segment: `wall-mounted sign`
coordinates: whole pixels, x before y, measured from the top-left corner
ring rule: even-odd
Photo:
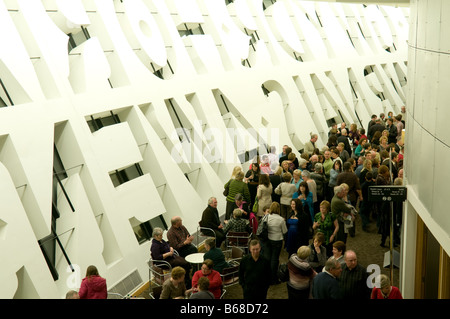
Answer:
[[[368,194],[369,196],[369,201],[405,201],[407,196],[407,191],[406,187],[393,185],[391,186],[381,185],[379,186],[370,186]]]

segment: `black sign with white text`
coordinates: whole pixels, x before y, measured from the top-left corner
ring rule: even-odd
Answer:
[[[406,187],[393,185],[391,186],[379,185],[381,186],[370,186],[368,194],[369,196],[369,201],[405,201],[407,196],[407,191]]]

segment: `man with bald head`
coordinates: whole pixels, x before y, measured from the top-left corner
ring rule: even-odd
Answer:
[[[194,237],[190,234],[186,228],[182,223],[182,217],[176,216],[171,219],[171,226],[167,233],[168,241],[170,246],[178,252],[181,257],[185,257],[190,254],[198,252],[197,248],[192,243]]]
[[[343,298],[352,300],[357,299],[370,299],[371,290],[367,283],[368,274],[366,268],[362,266],[358,263],[356,253],[352,250],[347,250],[344,255],[345,264],[343,267],[339,282],[341,290],[343,294]]]
[[[317,148],[316,143],[318,139],[318,135],[316,134],[311,133],[310,138],[311,136],[310,141],[306,142],[304,146],[304,152],[310,156],[313,154],[315,149]]]

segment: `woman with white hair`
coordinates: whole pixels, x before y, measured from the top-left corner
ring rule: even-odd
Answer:
[[[371,299],[403,299],[402,295],[398,288],[394,286],[392,286],[389,277],[383,274],[382,274],[377,277],[377,283],[379,283],[379,289],[376,285],[373,289],[371,295]]]

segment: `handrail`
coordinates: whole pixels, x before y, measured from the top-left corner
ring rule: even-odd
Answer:
[[[67,200],[72,211],[75,212],[75,209],[71,202],[67,193],[59,177],[56,173],[54,167],[53,169],[54,175],[56,178],[62,190],[64,195]]]
[[[77,165],[67,169],[65,169],[62,171],[56,172],[54,170],[54,174],[53,172],[54,176],[56,173],[56,175],[60,174],[65,173],[70,170],[81,166],[82,168],[84,165],[84,163]]]

